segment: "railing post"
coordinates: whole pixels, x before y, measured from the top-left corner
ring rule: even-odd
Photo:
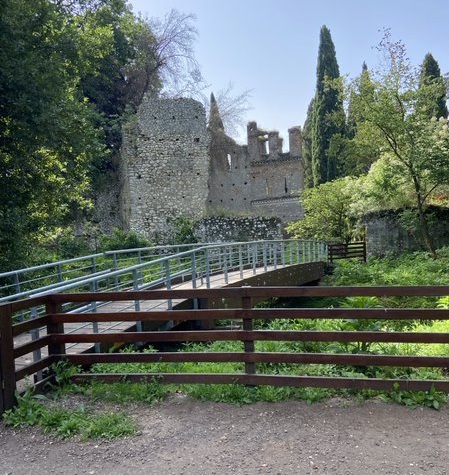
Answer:
[[[197,277],[196,262],[196,256],[194,251],[191,255],[191,266],[192,284],[192,288],[195,289],[197,288],[197,284],[196,281]]]
[[[257,259],[257,244],[253,242],[252,247],[253,267],[253,275],[256,275]]]
[[[244,295],[242,298],[242,308],[243,320],[242,325],[244,331],[253,331],[252,307],[252,300],[250,296]],[[254,340],[243,340],[245,354],[246,353],[254,354],[255,348]],[[245,362],[245,374],[256,374],[256,364],[253,362]]]
[[[209,289],[210,289],[211,282],[211,278],[210,259],[209,249],[206,249],[205,254],[206,263],[205,261],[206,284],[206,288]]]
[[[140,276],[137,270],[135,269],[132,271],[133,275],[133,288],[134,292],[139,290],[139,282]],[[140,300],[136,299],[135,301],[134,299],[134,307],[136,312],[140,311]],[[142,322],[140,321],[136,321],[136,331],[141,333],[142,329]]]
[[[243,280],[243,259],[242,250],[242,246],[240,243],[239,248],[239,263],[240,279]]]
[[[228,270],[227,251],[227,247],[224,247],[223,250],[223,258],[222,269],[225,283],[227,284],[229,280],[228,279]]]
[[[92,269],[91,273],[93,274],[97,272],[97,266],[96,257],[92,257],[91,260],[91,269]]]
[[[20,284],[20,280],[18,272],[15,272],[14,277],[14,284],[16,291],[16,293],[20,293],[21,289]]]
[[[13,353],[14,349],[14,345],[12,327],[12,306],[9,304],[5,304],[0,307],[0,394],[0,414],[7,410],[12,408],[15,402],[16,381],[15,380],[15,361]]]
[[[62,277],[62,267],[61,263],[58,263],[57,268],[57,274],[58,282],[62,282],[63,278]]]
[[[116,271],[118,270],[117,253],[115,252],[113,252],[113,270]],[[115,279],[115,288],[118,289],[119,287],[119,283],[118,276],[115,276],[114,281]]]
[[[266,246],[267,248],[267,244],[265,241],[263,244],[263,260],[264,272],[268,271],[267,270],[267,251]]]
[[[167,258],[166,262],[165,260],[166,284],[166,289],[169,290],[171,289],[171,284],[170,265],[169,258]],[[168,299],[167,302],[167,306],[168,310],[172,310],[172,299]]]

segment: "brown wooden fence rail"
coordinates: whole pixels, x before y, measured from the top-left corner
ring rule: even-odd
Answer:
[[[336,377],[262,374],[257,363],[320,364],[368,366],[432,367],[449,368],[449,356],[398,356],[394,355],[311,353],[280,353],[255,351],[256,341],[350,342],[431,343],[449,343],[449,333],[429,333],[374,331],[308,331],[254,329],[254,320],[291,319],[343,319],[422,320],[449,320],[449,310],[429,308],[416,309],[378,308],[253,308],[253,302],[262,298],[285,297],[406,296],[449,296],[449,286],[422,287],[248,287],[213,289],[70,294],[57,294],[0,305],[0,411],[13,407],[16,383],[39,372],[49,372],[52,364],[63,359],[77,365],[89,365],[100,362],[244,362],[244,372],[234,374],[192,374],[170,373],[135,374],[102,374],[84,373],[73,376],[73,380],[79,383],[96,379],[110,382],[119,380],[140,381],[155,377],[163,383],[238,383],[250,385],[269,385],[389,390],[394,387],[401,390],[429,390],[433,387],[437,390],[449,392],[449,380],[416,380]],[[203,305],[210,299],[224,301],[241,301],[236,308],[108,313],[104,312],[78,314],[62,312],[63,304],[131,300],[146,300],[159,299],[200,299]],[[66,354],[66,345],[73,343],[96,343],[101,345],[173,342],[209,342],[214,341],[243,341],[243,352],[216,352],[100,353]],[[149,331],[118,333],[64,333],[64,324],[68,322],[105,322],[115,321],[144,322],[165,322],[170,320],[195,321],[239,320],[238,329],[191,330],[175,331]],[[16,312],[45,304],[45,314],[30,321],[13,324]],[[14,345],[14,339],[25,333],[41,327],[46,327],[46,334],[24,344]],[[38,361],[19,368],[15,365],[15,360],[38,350],[49,353]],[[45,384],[46,378],[38,384]]]
[[[335,260],[343,259],[356,258],[361,258],[365,263],[367,259],[366,244],[364,240],[359,242],[354,242],[348,243],[328,244],[328,259],[331,264]]]

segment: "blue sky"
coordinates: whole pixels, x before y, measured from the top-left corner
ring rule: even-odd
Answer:
[[[287,129],[295,125],[303,125],[309,103],[315,92],[316,66],[320,29],[323,24],[331,30],[341,74],[352,78],[359,74],[364,60],[372,68],[378,65],[378,54],[374,48],[382,37],[381,28],[391,28],[393,39],[403,41],[413,65],[419,66],[427,52],[431,52],[439,63],[442,73],[449,72],[448,24],[449,14],[449,2],[445,0],[414,1],[410,0],[301,0],[130,0],[134,12],[140,12],[149,17],[162,18],[172,9],[196,15],[196,24],[199,34],[195,50],[203,74],[212,90],[224,89],[231,80],[236,93],[251,89],[251,109],[243,120],[256,120],[259,126],[268,130],[279,130],[282,136],[287,140]],[[246,137],[243,128],[240,143]]]

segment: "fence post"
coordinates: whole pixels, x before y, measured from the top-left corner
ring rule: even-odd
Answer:
[[[15,375],[15,360],[13,355],[14,347],[12,327],[12,309],[11,304],[5,304],[0,307],[0,414],[7,410],[12,408],[15,402],[15,392],[16,388]]]
[[[53,334],[57,333],[64,334],[64,323],[56,323],[51,321],[51,315],[59,313],[62,313],[62,305],[55,302],[49,296],[49,299],[46,303],[45,307],[45,311],[48,316],[50,316],[50,323],[47,324],[47,333],[50,337]],[[63,355],[66,353],[65,344],[63,343],[58,343],[50,342],[48,346],[48,352],[49,356],[58,355]]]
[[[41,350],[40,348],[38,349],[33,351],[33,362],[37,362],[41,360],[42,358]],[[40,332],[39,328],[36,328],[30,331],[31,335],[31,340],[34,341],[40,338]],[[30,319],[34,319],[38,317],[38,310],[36,307],[32,307],[30,313]],[[35,382],[41,381],[42,379],[42,371],[38,371],[34,376]]]
[[[251,317],[252,304],[252,300],[250,296],[243,295],[242,298],[243,322],[243,331],[253,331],[253,320]],[[254,340],[243,340],[245,353],[255,353],[255,347]],[[245,362],[245,374],[256,374],[256,364],[253,362]]]

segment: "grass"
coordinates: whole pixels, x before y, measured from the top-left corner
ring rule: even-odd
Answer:
[[[137,426],[134,420],[124,412],[106,411],[96,413],[82,405],[74,408],[65,408],[60,398],[53,400],[41,395],[34,395],[30,389],[23,396],[17,395],[17,405],[3,414],[3,418],[6,425],[14,427],[36,426],[42,428],[44,431],[63,438],[78,436],[83,440],[100,438],[107,439],[134,435],[137,431]]]

